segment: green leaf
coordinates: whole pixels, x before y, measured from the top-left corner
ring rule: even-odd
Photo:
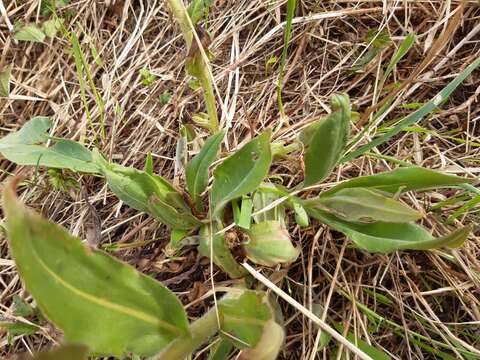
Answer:
[[[280,204],[268,210],[264,211],[264,209],[271,206],[276,201],[285,196],[289,196],[288,190],[285,189],[277,185],[262,183],[253,196],[254,212],[261,212],[258,214],[253,216],[253,220],[257,223],[259,223],[272,220],[281,222],[282,225],[285,226],[285,219],[286,217],[284,204]]]
[[[28,24],[20,26],[14,31],[13,38],[19,41],[42,42],[44,41],[45,37],[45,35],[43,31],[35,24]]]
[[[9,243],[19,274],[44,315],[63,331],[66,341],[82,343],[88,346],[92,352],[119,356],[127,352],[148,356],[153,355],[178,336],[188,334],[188,323],[182,304],[171,292],[160,283],[101,251],[85,246],[80,239],[71,235],[63,228],[45,219],[24,206],[15,196],[15,181],[4,188],[3,197],[3,209],[6,215]]]
[[[219,223],[214,223],[211,230],[209,225],[204,225],[200,230],[200,241],[198,250],[201,255],[212,259],[213,263],[214,263],[232,278],[238,278],[242,277],[246,274],[246,270],[241,266],[237,262],[233,256],[228,246],[224,233],[217,233],[222,229]]]
[[[457,230],[446,236],[438,238],[434,238],[428,231],[417,225],[412,223],[393,223],[379,222],[362,224],[345,221],[323,211],[309,208],[307,210],[311,216],[330,226],[334,229],[343,233],[355,243],[358,247],[371,252],[378,252],[387,253],[399,250],[427,250],[442,247],[447,247],[452,248],[461,246],[466,240],[471,231],[471,227],[465,227]]]
[[[269,320],[264,326],[261,338],[257,344],[254,349],[246,349],[242,351],[240,359],[250,360],[276,360],[283,345],[285,338],[285,332],[283,328],[279,324],[272,320]]]
[[[193,0],[188,8],[188,13],[190,17],[192,22],[194,25],[199,21],[208,13],[209,7],[213,5],[214,1],[212,0]]]
[[[271,131],[267,131],[249,142],[239,150],[222,162],[214,171],[214,181],[212,189],[212,207],[214,210],[214,214],[218,214],[228,202],[254,191],[268,174],[272,158],[270,143]]]
[[[27,303],[21,298],[19,296],[15,295],[13,298],[14,308],[14,314],[15,316],[28,317],[34,315],[34,309]]]
[[[307,227],[309,224],[309,220],[308,215],[303,206],[303,205],[296,201],[293,201],[293,207],[294,211],[295,221],[300,227]]]
[[[54,145],[48,148],[37,144],[45,142],[48,138],[47,132],[51,125],[51,120],[47,117],[35,117],[25,124],[19,131],[9,134],[0,140],[0,151],[4,157],[13,162],[20,165],[42,166],[63,169],[69,169],[75,171],[90,173],[98,173],[99,169],[92,161],[92,153],[82,145],[74,141],[63,139],[57,139]]]
[[[70,344],[68,345],[63,345],[56,349],[52,351],[48,352],[41,352],[36,354],[32,357],[28,355],[20,356],[17,360],[72,360],[87,360],[88,348],[83,345],[76,345]]]
[[[51,120],[47,117],[40,116],[33,118],[24,124],[22,128],[18,131],[10,134],[0,139],[0,151],[5,148],[11,147],[13,145],[28,145],[40,143],[44,142],[48,139],[48,135],[47,131],[51,128]]]
[[[241,349],[255,347],[259,342],[261,338],[266,324],[273,319],[273,313],[268,303],[264,292],[259,292],[246,290],[236,297],[232,294],[224,298],[218,304],[218,312],[220,323],[221,335],[234,342],[235,346]]]
[[[299,254],[299,250],[293,246],[289,234],[287,230],[280,221],[266,221],[252,225],[250,230],[245,231],[248,237],[248,241],[244,245],[247,257],[252,261],[258,264],[266,266],[274,266],[283,263],[290,263],[296,260]]]
[[[199,153],[190,160],[186,167],[186,180],[188,189],[191,196],[198,209],[201,209],[201,195],[205,190],[208,184],[208,171],[210,166],[214,161],[218,153],[221,144],[225,135],[225,130],[223,130],[211,136],[207,140]]]
[[[448,175],[438,172],[419,167],[408,167],[404,168],[399,168],[392,171],[369,176],[359,177],[346,181],[335,186],[321,195],[324,196],[329,196],[343,189],[361,187],[366,187],[394,194],[400,191],[405,192],[413,190],[424,190],[434,188],[457,185],[472,182],[472,180],[464,178]]]
[[[439,105],[449,98],[449,97],[455,90],[480,64],[480,57],[466,68],[431,100],[417,111],[411,114],[396,124],[393,128],[382,135],[375,138],[367,144],[352,152],[346,155],[341,159],[341,163],[347,162],[360,156],[366,152],[386,142],[394,136],[401,132],[404,129],[418,122],[428,114],[437,109]]]
[[[46,21],[42,24],[42,28],[45,35],[50,38],[54,38],[58,30],[61,28],[62,24],[61,20],[57,18],[56,18]]]
[[[396,200],[386,196],[378,191],[366,188],[346,188],[328,196],[321,196],[315,199],[308,200],[304,202],[304,206],[317,207],[331,213],[340,218],[345,220],[352,221],[367,222],[378,221],[399,223],[415,221],[421,219],[422,215],[416,211]]]
[[[14,322],[0,321],[0,329],[3,329],[7,331],[9,335],[13,337],[18,336],[26,336],[35,334],[35,333],[40,329],[36,326],[21,322]]]
[[[217,343],[212,346],[207,360],[228,360],[231,353],[233,349],[233,345],[231,341],[224,339],[220,339]]]
[[[43,166],[52,168],[67,169],[74,171],[89,173],[98,173],[99,169],[92,161],[92,153],[82,145],[74,141],[61,139],[52,146],[48,148],[40,145],[21,145],[5,148],[0,150],[4,157],[13,162],[19,165]]]
[[[147,174],[152,175],[154,174],[153,163],[153,158],[150,152],[147,155],[144,170]]]
[[[12,65],[10,65],[5,67],[1,72],[0,70],[0,97],[8,97],[10,93],[10,81],[11,75]]]
[[[137,210],[142,211],[156,218],[163,223],[172,228],[179,229],[192,229],[197,227],[202,223],[191,214],[191,210],[185,202],[182,196],[168,181],[157,175],[148,173],[131,167],[126,167],[112,163],[108,163],[96,149],[93,154],[95,163],[100,167],[101,171],[106,178],[110,190],[121,200],[131,207]]]
[[[406,55],[411,48],[415,42],[416,38],[416,33],[411,33],[406,36],[393,56],[382,78],[378,87],[380,89],[382,89],[385,82],[388,78],[391,73],[400,60]]]
[[[349,132],[349,125],[351,114],[351,107],[348,95],[344,94],[337,94],[332,97],[331,105],[334,112],[324,119],[315,124],[311,125],[301,139],[307,149],[304,156],[305,170],[305,175],[304,186],[310,186],[322,181],[330,174],[337,164],[346,146]]]
[[[159,96],[159,101],[161,105],[165,105],[169,103],[172,97],[172,94],[170,92],[166,91],[165,91],[160,95]]]
[[[247,197],[243,197],[241,201],[241,205],[240,212],[238,218],[239,219],[235,219],[236,224],[240,227],[244,229],[250,229],[252,217],[253,202],[251,198]]]

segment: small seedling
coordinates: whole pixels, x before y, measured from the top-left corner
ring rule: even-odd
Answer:
[[[139,73],[141,77],[141,81],[144,86],[149,86],[153,84],[156,80],[158,78],[147,69],[146,68],[142,68],[139,72]]]
[[[172,94],[170,92],[166,91],[159,96],[159,101],[162,106],[167,105],[170,101],[172,97]]]

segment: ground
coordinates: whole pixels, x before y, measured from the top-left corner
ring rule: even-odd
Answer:
[[[292,142],[304,126],[330,112],[329,98],[335,92],[347,92],[359,117],[352,125],[352,139],[369,125],[359,144],[364,144],[431,99],[480,55],[480,9],[477,1],[347,0],[327,1],[299,0],[286,66],[283,95],[288,122],[279,115],[276,96],[278,61],[282,51],[286,1],[216,0],[203,24],[211,34],[212,70],[220,99],[221,126],[228,127],[228,149],[235,149],[266,128],[274,128],[273,139]],[[61,31],[40,43],[13,40],[10,30],[17,22],[42,23],[52,18],[38,0],[6,0],[0,19],[0,70],[12,64],[11,96],[0,99],[0,130],[2,136],[17,129],[34,115],[50,116],[54,122],[52,134],[82,141],[90,148],[96,147],[121,164],[143,168],[147,153],[153,154],[155,171],[184,188],[184,170],[174,165],[180,125],[192,123],[192,116],[206,109],[200,91],[194,91],[184,70],[186,51],[180,32],[164,1],[71,1],[59,11],[67,28],[77,34],[87,70],[76,67],[74,50]],[[405,251],[385,255],[356,250],[344,236],[314,222],[306,228],[291,225],[290,232],[302,251],[298,261],[288,266],[274,269],[255,267],[296,301],[331,324],[342,324],[346,334],[357,334],[366,348],[369,344],[394,359],[480,359],[480,241],[475,230],[466,243],[457,250]],[[203,314],[212,303],[210,289],[235,283],[199,256],[194,246],[188,247],[175,259],[163,251],[170,238],[165,227],[119,202],[99,177],[72,175],[85,191],[55,189],[46,170],[15,166],[3,158],[0,162],[2,182],[12,174],[22,174],[32,181],[21,197],[29,205],[84,239],[90,230],[92,212],[101,219],[101,243],[108,251],[163,282],[180,297],[192,319]],[[475,179],[478,173],[480,72],[476,69],[438,109],[365,155],[338,167],[333,176],[311,193],[347,179],[392,169],[400,161]],[[434,189],[428,192],[407,195],[404,200],[425,215],[422,223],[437,236],[462,225],[478,223],[478,194],[456,189]],[[307,318],[281,299],[287,333],[282,359],[325,359],[350,355],[334,341],[316,351],[317,327]],[[18,277],[3,234],[0,240],[0,317],[14,320],[14,295],[33,303]],[[24,352],[48,348],[62,338],[60,334],[46,323],[36,334],[10,337],[0,332],[0,355],[7,357]],[[287,184],[298,184],[303,176],[302,163],[294,156],[275,162],[274,172]],[[418,34],[412,50],[398,63],[379,94],[379,80],[400,44],[412,32]],[[391,93],[395,101],[386,117],[374,123],[367,113]],[[372,34],[389,40],[383,47],[372,40]],[[198,151],[198,142],[189,145],[189,157]],[[206,138],[207,132],[197,127],[199,138]],[[395,84],[405,85],[396,91]]]

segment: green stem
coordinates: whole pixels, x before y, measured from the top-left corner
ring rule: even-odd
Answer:
[[[208,116],[209,116],[209,128],[212,134],[217,133],[219,126],[218,117],[216,105],[216,100],[213,87],[207,68],[206,64],[204,64],[199,79],[204,92],[204,96],[206,104]],[[201,57],[201,54],[197,55]]]
[[[191,324],[189,329],[190,331],[190,336],[186,336],[178,338],[170,343],[164,350],[153,358],[153,360],[182,360],[187,358],[191,353],[205,342],[218,331],[218,322],[215,308],[213,308],[203,316]]]
[[[196,55],[200,61],[197,69],[198,73],[195,74],[199,81],[203,90],[209,121],[207,126],[212,133],[216,133],[218,131],[219,125],[217,110],[216,105],[216,100],[211,76],[208,70],[208,62],[200,51]],[[193,38],[193,27],[194,25],[189,17],[188,12],[182,0],[168,0],[170,8],[181,28],[188,49],[191,49]]]
[[[190,22],[188,20],[188,13],[186,8],[182,0],[168,0],[171,10],[182,31],[185,41],[189,50],[191,46],[192,40],[192,30],[190,26]]]

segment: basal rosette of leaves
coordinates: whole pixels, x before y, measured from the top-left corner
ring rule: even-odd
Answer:
[[[291,190],[269,180],[270,167],[275,160],[273,149],[278,149],[278,143],[272,143],[270,130],[263,132],[220,160],[219,165],[211,166],[219,157],[225,131],[218,132],[208,138],[200,152],[189,161],[186,168],[186,190],[177,189],[169,181],[154,173],[152,159],[148,157],[144,171],[110,162],[96,149],[92,151],[75,141],[52,138],[52,146],[45,146],[51,124],[47,117],[33,118],[18,131],[0,139],[0,152],[9,160],[20,165],[30,165],[103,176],[110,190],[129,206],[150,215],[172,230],[171,248],[177,252],[182,251],[184,237],[198,234],[200,255],[208,257],[231,278],[244,278],[247,273],[232,253],[225,228],[235,226],[242,235],[239,240],[247,259],[259,265],[272,267],[293,262],[297,259],[301,244],[294,244],[289,234],[288,212],[292,212],[297,226],[308,226],[313,219],[343,233],[359,248],[372,252],[386,253],[399,250],[427,250],[440,247],[459,247],[467,238],[471,227],[461,228],[437,238],[418,223],[423,215],[400,200],[402,193],[463,184],[471,180],[416,167],[406,167],[374,175],[355,178],[338,184],[314,197],[305,198],[300,195],[330,176],[344,154],[351,120],[351,107],[347,94],[333,95],[331,114],[313,123],[303,130],[294,149],[302,148],[305,168],[305,182]],[[45,316],[63,331],[67,342],[83,344],[89,349],[87,353],[120,356],[130,353],[162,359],[178,359],[186,357],[211,337],[220,336],[223,350],[230,352],[235,348],[257,357],[263,353],[259,344],[272,343],[265,358],[274,359],[283,343],[284,332],[264,292],[244,289],[233,289],[207,314],[190,324],[180,302],[166,287],[102,251],[88,247],[61,227],[43,218],[23,205],[14,194],[19,179],[15,179],[4,189],[3,202],[10,247],[23,281]],[[68,348],[64,350],[82,354],[77,348]],[[285,156],[301,156],[299,151]]]

